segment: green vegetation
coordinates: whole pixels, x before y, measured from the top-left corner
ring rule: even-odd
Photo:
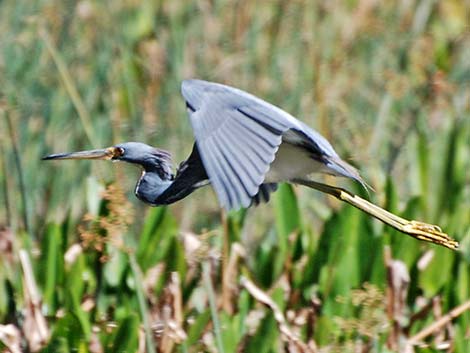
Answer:
[[[379,2],[366,0],[336,1],[116,1],[0,1],[0,303],[0,350],[57,352],[282,352],[404,352],[406,344],[413,344],[407,352],[468,352],[470,345],[470,47],[468,0]],[[355,163],[376,191],[370,197],[380,205],[402,216],[437,224],[462,243],[459,252],[417,241],[382,225],[352,208],[306,188],[282,185],[269,205],[222,215],[210,187],[168,208],[149,208],[133,198],[132,191],[138,171],[132,167],[104,162],[40,162],[47,153],[103,147],[127,140],[137,140],[171,150],[177,163],[189,154],[193,138],[179,91],[180,80],[191,77],[224,82],[263,97],[310,124],[332,141],[339,154]],[[345,187],[361,194],[361,188],[348,182]],[[328,182],[345,183],[332,177]]]

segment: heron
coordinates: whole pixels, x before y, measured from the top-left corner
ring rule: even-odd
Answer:
[[[138,142],[124,142],[108,148],[47,155],[43,160],[87,159],[121,161],[139,166],[142,172],[135,188],[135,194],[140,200],[153,206],[168,205],[183,199],[199,188],[210,184],[214,189],[221,207],[227,210],[234,210],[269,201],[270,195],[282,181],[305,186],[324,192],[350,204],[402,232],[418,239],[428,241],[454,249],[459,245],[438,227],[425,223],[403,219],[360,197],[342,188],[316,181],[315,176],[325,174],[350,179],[368,188],[357,169],[342,159],[324,136],[280,108],[242,90],[227,85],[195,79],[190,79],[182,81],[181,90],[196,140],[188,158],[181,163],[174,174],[170,152]]]

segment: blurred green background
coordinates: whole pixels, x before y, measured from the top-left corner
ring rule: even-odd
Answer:
[[[397,352],[468,352],[470,345],[470,91],[470,4],[468,0],[348,1],[184,1],[0,0],[0,323],[0,347],[33,351],[208,352]],[[273,103],[312,126],[330,140],[340,155],[355,165],[375,190],[370,199],[405,217],[437,224],[462,243],[458,253],[409,238],[320,193],[283,184],[271,203],[245,211],[221,214],[212,190],[207,188],[168,208],[150,208],[137,201],[132,192],[140,171],[130,166],[100,162],[42,162],[39,158],[50,153],[104,147],[132,139],[172,151],[175,165],[188,156],[194,139],[179,90],[182,79],[199,78],[236,86]],[[357,185],[332,178],[327,180],[361,193]],[[441,318],[455,308],[462,309],[451,322]]]

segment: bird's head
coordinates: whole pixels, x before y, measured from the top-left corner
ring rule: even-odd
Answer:
[[[170,178],[172,172],[171,155],[166,151],[138,142],[125,142],[108,148],[82,151],[53,154],[43,157],[42,160],[56,160],[79,159],[122,161],[142,166],[147,171],[155,171],[162,177]]]

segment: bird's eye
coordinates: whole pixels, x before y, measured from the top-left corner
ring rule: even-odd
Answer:
[[[115,149],[114,158],[123,156],[125,152],[125,149],[121,147],[116,147]]]

